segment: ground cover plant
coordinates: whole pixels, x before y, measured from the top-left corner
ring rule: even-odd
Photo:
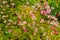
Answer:
[[[0,40],[60,40],[60,0],[0,0]]]

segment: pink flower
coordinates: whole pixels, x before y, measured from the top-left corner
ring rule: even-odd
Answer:
[[[15,22],[12,24],[16,25],[18,23]]]
[[[30,14],[32,14],[32,11],[30,11]]]
[[[35,27],[34,32],[37,32],[38,30],[38,28],[36,28]]]
[[[57,18],[53,16],[51,18],[55,20],[57,20]]]
[[[32,20],[35,20],[36,18],[36,16],[32,16]]]
[[[44,5],[48,5],[48,4],[47,0],[45,3],[44,1]]]
[[[18,16],[18,23],[22,22],[21,21],[20,16]]]
[[[50,14],[48,13],[52,13],[51,12],[50,6],[45,6],[46,12],[46,13]]]
[[[46,9],[50,9],[50,6],[46,5],[48,6],[45,6]]]
[[[51,12],[50,8],[49,10],[48,8],[46,11],[47,14],[50,14]]]
[[[24,32],[28,32],[28,29],[24,27],[23,30]]]
[[[44,19],[40,19],[42,20],[39,22],[44,23],[45,22]]]
[[[46,14],[45,10],[43,10],[42,9],[41,14],[45,15],[43,14]]]
[[[34,19],[35,21],[36,17],[31,11],[30,14],[32,18],[33,21]]]
[[[23,21],[23,24],[27,24],[27,22],[25,21]]]
[[[10,32],[8,33],[12,32],[12,29],[11,29],[7,31]]]
[[[57,22],[55,22],[55,26],[58,26],[59,23]]]
[[[51,29],[54,30],[56,26],[52,26]]]
[[[50,20],[48,20],[47,23],[50,23]]]
[[[38,28],[35,28],[34,30],[34,34],[35,36],[38,30]]]
[[[58,26],[59,23],[54,21],[51,21],[50,24],[57,26]]]
[[[56,30],[54,30],[54,34],[57,35],[58,33],[58,31]]]
[[[38,7],[42,6],[38,3],[35,5]]]
[[[57,20],[56,17],[49,15],[47,15],[47,17],[55,20],[56,21]]]
[[[35,16],[31,11],[30,14],[31,16]]]
[[[43,35],[46,36],[47,32],[44,32]]]

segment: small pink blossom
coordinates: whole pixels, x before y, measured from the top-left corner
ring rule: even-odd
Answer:
[[[51,18],[55,20],[56,20],[56,19],[53,15]]]
[[[18,22],[19,24],[21,20],[19,19],[21,18],[18,18]]]
[[[23,30],[24,32],[28,32],[28,29],[24,27]]]
[[[47,32],[44,32],[43,35],[46,36]]]
[[[12,29],[11,29],[7,31],[10,32],[8,33],[12,32]]]
[[[35,36],[38,30],[38,28],[35,28],[34,30],[34,34]]]
[[[15,22],[12,24],[16,25],[18,23]]]
[[[45,6],[46,9],[50,10],[50,6],[46,5],[48,6]]]
[[[34,32],[37,32],[38,30],[38,28],[36,28],[35,27]]]
[[[23,21],[23,24],[27,24],[27,22],[25,21]]]
[[[47,11],[43,10],[42,9],[41,14],[45,15],[43,14],[46,14],[46,12]]]
[[[47,0],[45,3],[44,1],[44,5],[48,5],[48,4]]]
[[[57,22],[55,22],[55,24],[57,27],[59,23]]]
[[[32,11],[30,11],[30,16],[32,13]]]
[[[50,8],[49,11],[47,8],[46,13],[48,14],[52,13],[51,12]]]
[[[36,18],[36,16],[32,16],[32,20],[35,20]]]
[[[56,26],[51,26],[51,29],[54,30]]]
[[[56,17],[55,17],[51,15],[47,15],[47,17],[52,19],[57,20]]]
[[[28,26],[31,27],[31,25],[32,24],[28,23]]]
[[[50,23],[50,20],[48,20],[47,23]]]
[[[18,17],[18,23],[22,22],[21,21],[21,19],[19,15]]]
[[[57,36],[58,32],[57,30],[56,30],[54,30],[54,34],[56,34]]]
[[[24,21],[19,24],[23,25],[28,24],[26,23],[28,22]]]
[[[35,5],[38,7],[42,6],[38,3]]]
[[[58,26],[59,23],[54,21],[51,21],[50,24],[57,26]]]
[[[47,18],[51,18],[52,16],[51,15],[47,15]]]
[[[36,16],[33,14],[31,14],[31,16]]]
[[[39,22],[44,23],[45,22],[44,19],[40,19],[42,20]]]
[[[34,19],[35,21],[36,17],[31,11],[30,14],[32,18],[33,21]]]
[[[31,11],[30,14],[31,16],[35,16]]]

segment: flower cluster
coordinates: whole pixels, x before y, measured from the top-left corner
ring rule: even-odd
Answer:
[[[32,0],[27,0],[27,2],[24,0],[19,0],[21,1],[17,0],[1,0],[0,3],[0,40],[60,40],[60,23],[58,22],[59,18],[58,20],[59,16],[59,14],[55,14],[57,15],[55,16],[51,15],[54,13],[51,13],[55,10],[53,9],[57,9],[49,5],[49,2],[51,1],[47,1],[39,0],[40,1],[37,0],[37,4],[35,1],[36,0],[30,1]],[[59,13],[59,11],[57,12]]]

